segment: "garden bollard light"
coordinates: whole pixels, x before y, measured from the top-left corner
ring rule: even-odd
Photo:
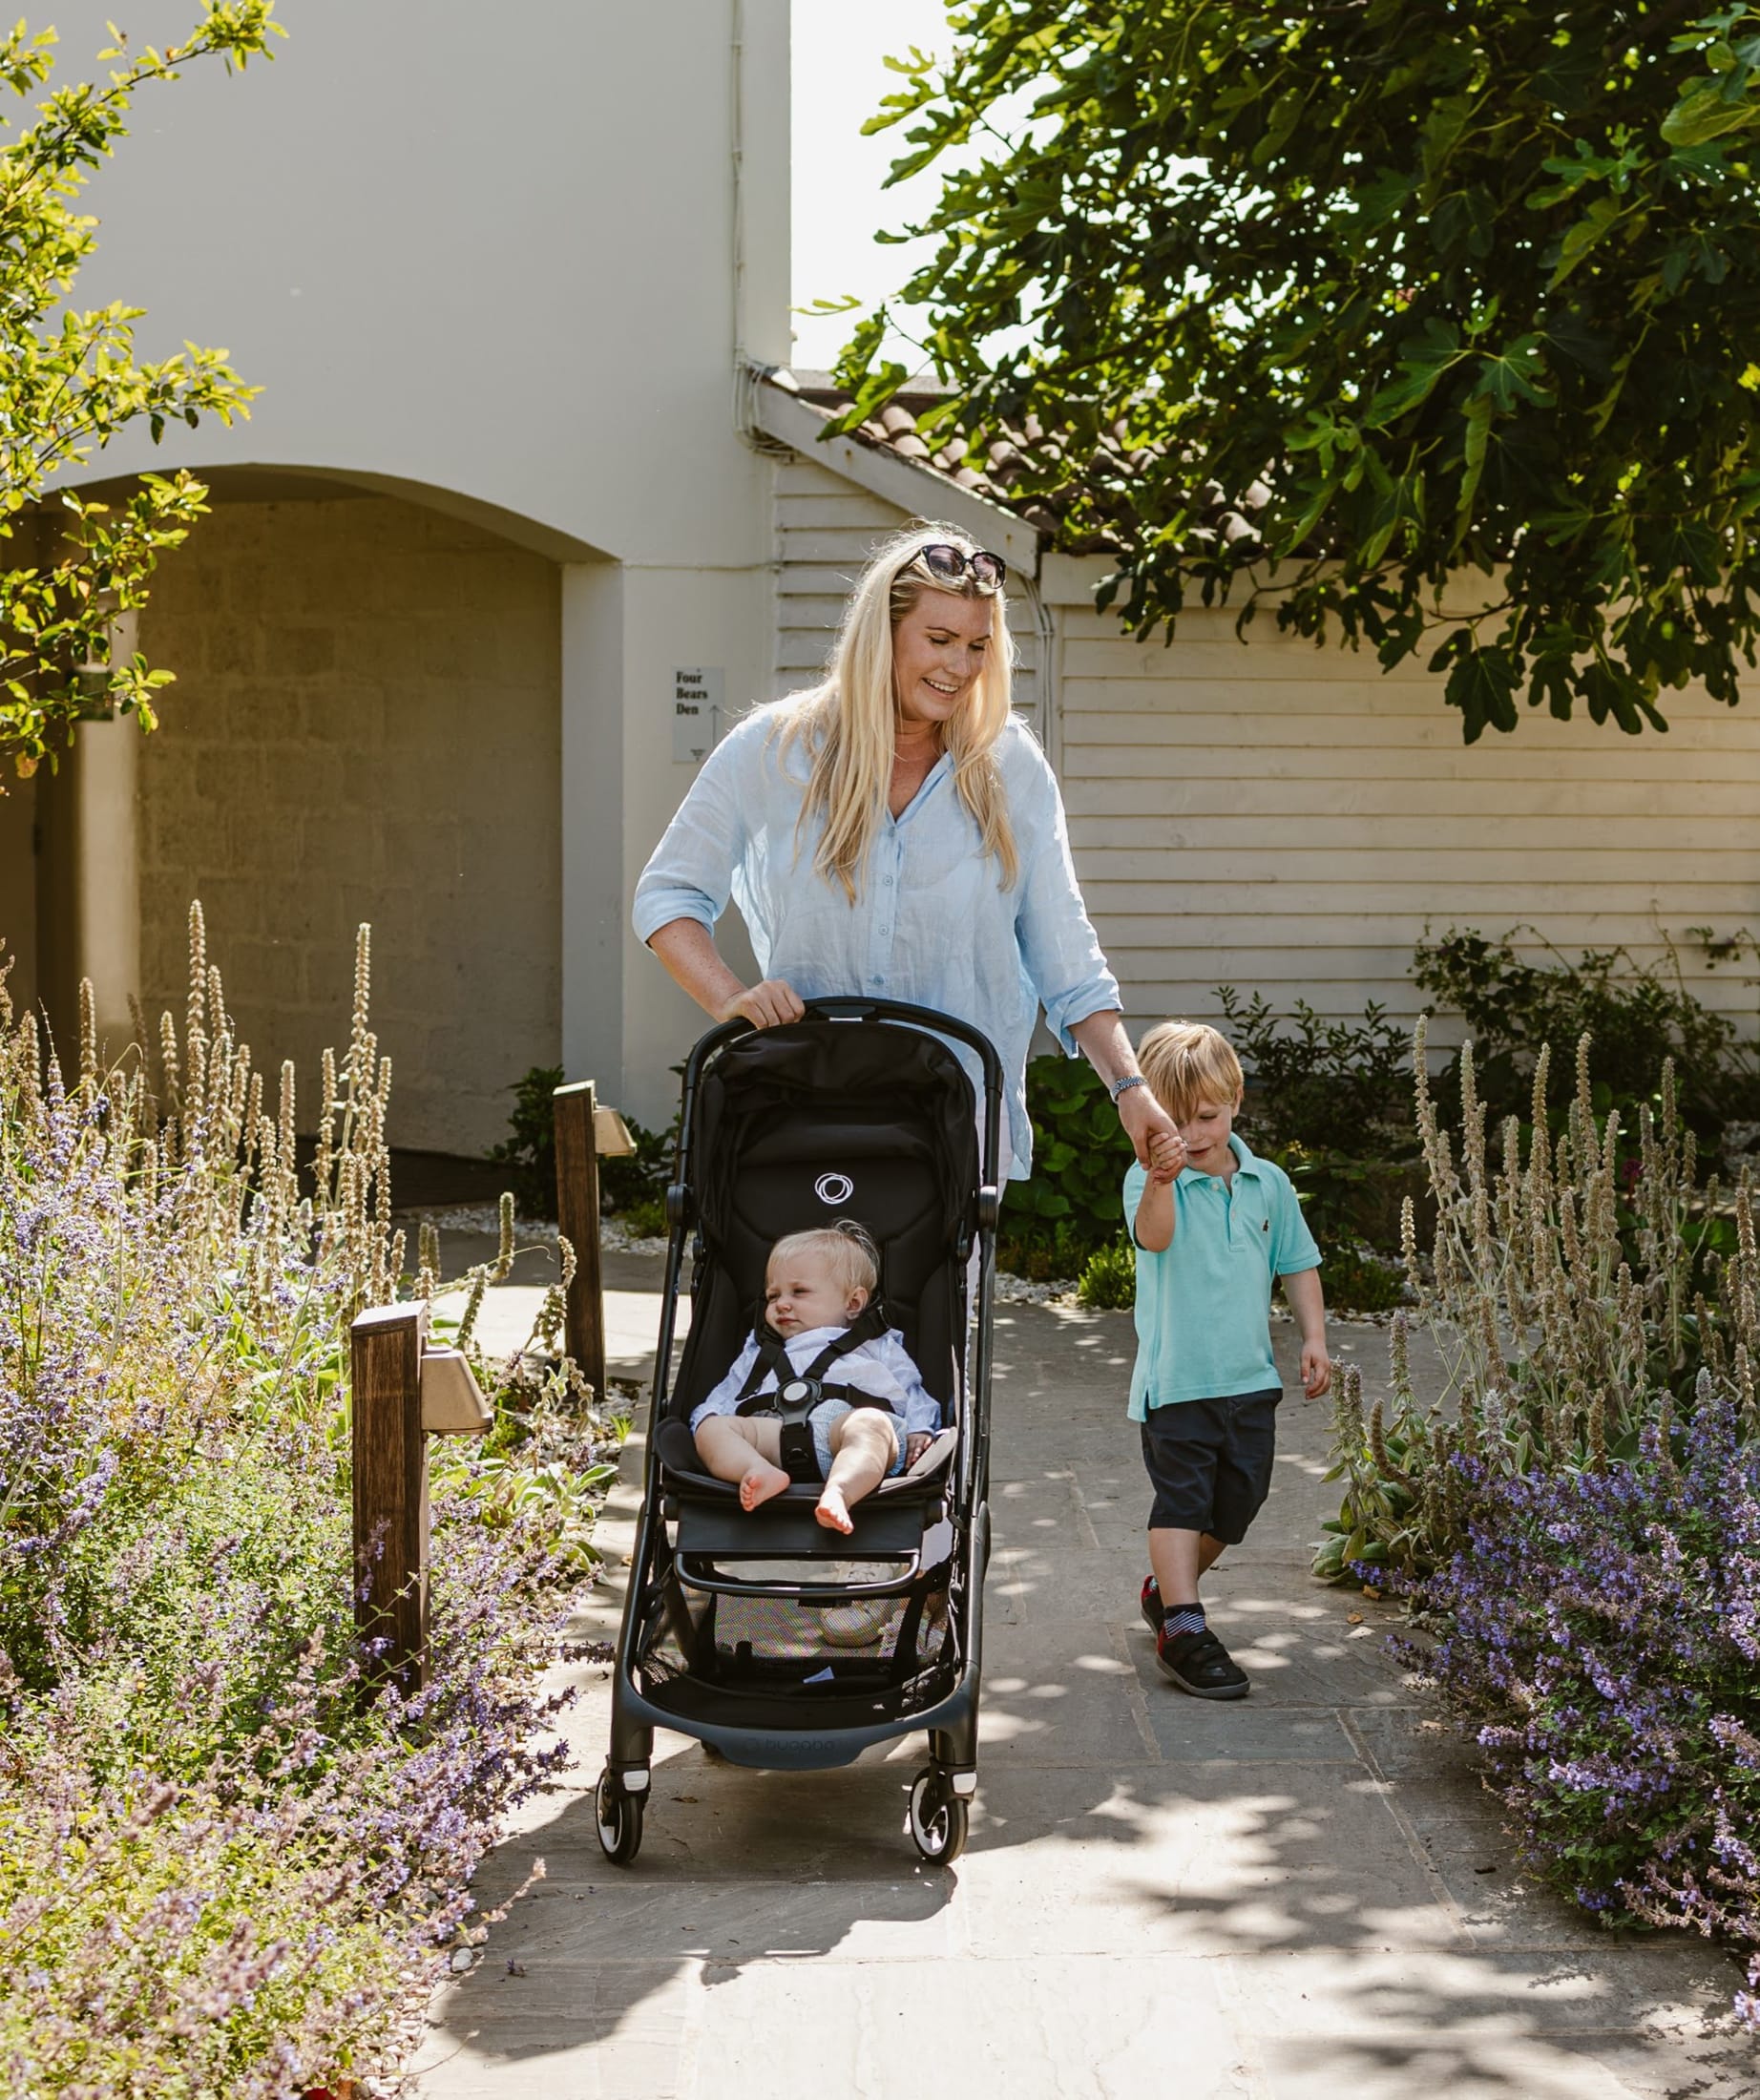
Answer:
[[[353,1587],[357,1630],[362,1641],[386,1644],[368,1666],[365,1689],[368,1697],[376,1684],[393,1678],[407,1694],[421,1690],[427,1676],[429,1517],[426,1434],[484,1434],[493,1418],[461,1351],[426,1348],[428,1306],[402,1304],[366,1310],[351,1324],[351,1367],[353,1492]]]
[[[605,1387],[605,1336],[599,1233],[598,1155],[627,1156],[635,1147],[618,1111],[597,1106],[595,1082],[586,1081],[556,1087],[554,1098],[558,1228],[575,1251],[576,1269],[566,1295],[566,1350],[597,1398],[603,1398]]]

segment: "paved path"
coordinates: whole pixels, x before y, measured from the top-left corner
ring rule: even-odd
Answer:
[[[570,1784],[534,1802],[480,1879],[487,1902],[544,1857],[549,1877],[491,1938],[484,1961],[434,2006],[414,2089],[423,2100],[898,2100],[1006,2092],[1009,2100],[1736,2100],[1760,2093],[1760,2059],[1721,2023],[1737,1973],[1700,1942],[1608,1936],[1518,1877],[1490,1798],[1381,1648],[1388,1613],[1309,1577],[1307,1544],[1336,1498],[1322,1482],[1327,1408],[1288,1402],[1274,1493],[1247,1548],[1226,1558],[1211,1587],[1216,1623],[1255,1679],[1247,1703],[1206,1706],[1163,1685],[1136,1614],[1145,1491],[1123,1405],[1129,1318],[1021,1307],[1000,1314],[982,1766],[970,1850],[952,1871],[924,1869],[902,1828],[904,1784],[922,1759],[916,1741],[836,1774],[764,1775],[707,1761],[692,1741],[660,1737],[643,1850],[633,1869],[609,1868],[596,1843],[590,1792],[606,1740],[604,1671],[589,1667],[568,1729],[579,1760]],[[1376,1384],[1386,1342],[1372,1328],[1337,1333]],[[613,1628],[621,1589],[613,1572],[590,1615],[595,1631]],[[602,1528],[615,1557],[635,1501],[620,1489]],[[613,1281],[653,1288],[659,1266],[626,1262]],[[643,1309],[636,1292],[618,1316],[632,1349]]]

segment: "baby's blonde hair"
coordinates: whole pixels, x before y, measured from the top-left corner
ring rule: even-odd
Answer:
[[[871,1299],[878,1278],[878,1250],[867,1230],[857,1221],[846,1219],[829,1228],[809,1228],[785,1236],[772,1247],[765,1269],[793,1256],[809,1253],[824,1260],[846,1297],[860,1290]]]
[[[1237,1102],[1244,1089],[1244,1073],[1233,1048],[1212,1026],[1171,1019],[1155,1027],[1143,1038],[1139,1049],[1140,1066],[1161,1106],[1177,1122],[1186,1122],[1202,1104]]]

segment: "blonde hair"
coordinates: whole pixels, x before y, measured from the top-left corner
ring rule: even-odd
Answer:
[[[883,816],[891,779],[898,708],[894,686],[893,632],[926,592],[935,591],[991,604],[991,633],[984,666],[962,706],[942,727],[942,746],[953,761],[955,788],[979,831],[982,852],[997,861],[1004,889],[1017,881],[1019,861],[994,748],[1011,713],[1013,652],[1003,592],[983,593],[969,573],[956,583],[939,583],[911,565],[923,545],[949,542],[971,554],[977,547],[967,536],[941,522],[917,522],[889,538],[874,552],[849,599],[825,681],[781,707],[784,750],[798,743],[808,756],[809,772],[799,824],[823,819],[813,868],[826,879],[840,882],[851,905],[857,900],[857,881]]]
[[[1188,1120],[1203,1103],[1236,1102],[1244,1090],[1244,1073],[1233,1048],[1212,1026],[1171,1019],[1150,1030],[1139,1046],[1139,1064],[1159,1103],[1177,1123]]]
[[[803,1253],[814,1255],[825,1261],[838,1287],[848,1296],[859,1290],[871,1298],[878,1280],[878,1250],[867,1229],[854,1220],[845,1219],[830,1228],[808,1228],[786,1236],[772,1246],[765,1269]]]

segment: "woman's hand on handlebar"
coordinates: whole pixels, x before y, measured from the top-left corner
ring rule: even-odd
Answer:
[[[785,979],[765,979],[750,989],[743,989],[721,1005],[717,1018],[724,1021],[743,1016],[757,1030],[801,1020],[805,1012],[804,1002]]]

